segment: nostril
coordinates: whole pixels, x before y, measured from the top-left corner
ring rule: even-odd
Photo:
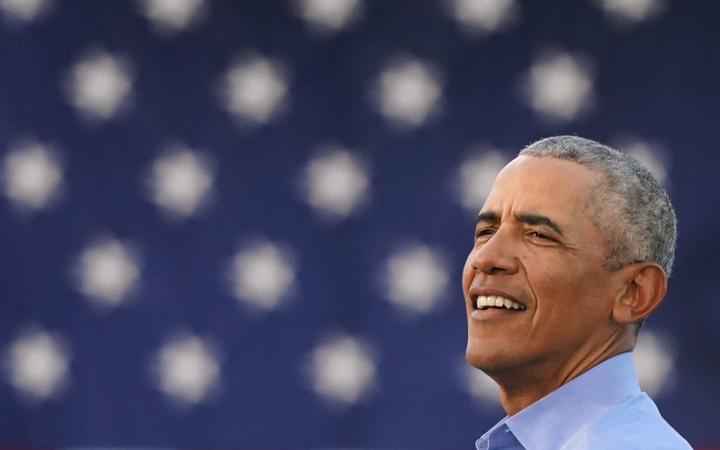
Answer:
[[[476,272],[480,272],[487,275],[493,275],[500,274],[507,271],[508,270],[500,266],[490,265],[485,266],[479,265],[480,266],[475,266],[474,269]]]

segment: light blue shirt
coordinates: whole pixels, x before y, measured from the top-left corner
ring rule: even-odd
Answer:
[[[476,441],[476,449],[481,450],[572,450],[589,449],[628,450],[633,449],[662,450],[691,449],[690,445],[663,419],[654,403],[639,387],[632,359],[631,353],[624,353],[608,359],[584,373],[512,416],[507,416]]]

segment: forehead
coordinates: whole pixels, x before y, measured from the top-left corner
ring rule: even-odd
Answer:
[[[586,218],[589,210],[595,209],[590,204],[591,194],[596,187],[600,177],[598,173],[576,162],[549,157],[535,157],[522,155],[516,158],[501,170],[496,179],[482,211],[492,210],[501,213],[508,210],[539,213],[558,216],[557,218]]]

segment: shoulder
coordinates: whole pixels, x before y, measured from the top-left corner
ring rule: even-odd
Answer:
[[[688,442],[669,425],[660,414],[654,402],[644,393],[617,405],[598,417],[576,434],[563,448],[567,450],[576,449],[650,450],[692,450]]]

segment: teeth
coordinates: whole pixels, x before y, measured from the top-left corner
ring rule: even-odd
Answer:
[[[523,305],[506,298],[498,296],[477,296],[476,305],[478,309],[487,309],[487,307],[502,307],[508,309],[520,310],[524,310],[527,308]]]

